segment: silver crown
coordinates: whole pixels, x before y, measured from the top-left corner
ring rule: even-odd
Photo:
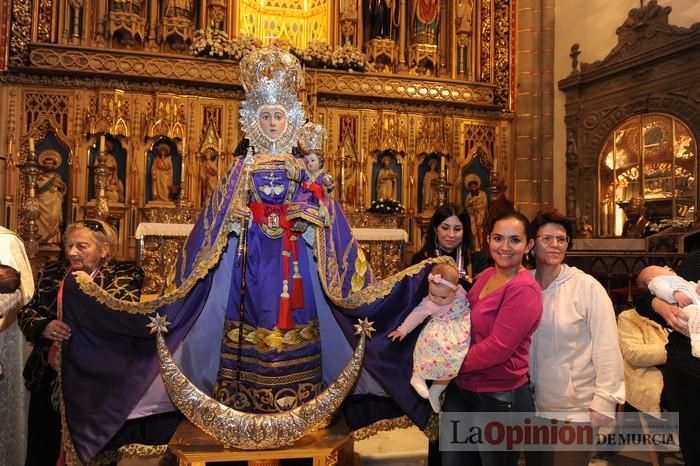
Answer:
[[[311,122],[307,122],[303,127],[298,130],[297,141],[300,148],[306,152],[317,152],[322,150],[326,134],[325,128],[321,125]]]
[[[304,111],[298,99],[297,93],[303,86],[303,73],[298,59],[291,54],[274,46],[258,49],[247,55],[240,61],[240,69],[241,81],[246,94],[246,99],[242,102],[240,113],[243,130],[257,152],[267,152],[273,155],[281,153],[289,153],[295,142],[295,135],[304,122]],[[272,141],[262,133],[258,121],[260,107],[271,105],[282,107],[286,111],[287,121],[287,127],[279,139]]]

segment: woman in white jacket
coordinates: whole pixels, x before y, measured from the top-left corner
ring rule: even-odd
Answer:
[[[532,236],[536,239],[533,251],[537,267],[532,272],[543,291],[544,310],[540,324],[533,336],[529,362],[530,375],[535,387],[535,402],[539,416],[551,419],[568,420],[574,423],[590,424],[595,428],[613,423],[617,403],[624,403],[624,377],[623,362],[618,342],[617,327],[613,306],[604,288],[593,277],[563,263],[567,250],[571,245],[572,225],[560,212],[553,210],[539,213],[531,223]],[[594,452],[559,450],[542,452],[542,465],[587,465]]]

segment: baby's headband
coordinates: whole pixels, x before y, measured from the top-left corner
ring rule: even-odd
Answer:
[[[428,281],[431,282],[438,284],[444,285],[453,290],[457,290],[457,285],[453,284],[446,280],[442,278],[440,274],[435,274],[429,273],[428,277]]]

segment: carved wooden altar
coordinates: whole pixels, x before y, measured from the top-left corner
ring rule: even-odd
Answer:
[[[693,214],[697,204],[696,166],[697,142],[700,135],[700,103],[697,98],[700,87],[697,77],[700,73],[700,22],[686,29],[668,24],[671,6],[660,6],[653,0],[630,11],[627,20],[617,29],[618,43],[602,61],[578,64],[578,56],[585,45],[574,44],[571,49],[572,69],[570,76],[559,82],[559,88],[566,93],[567,171],[566,214],[596,236],[619,236],[620,222],[611,212],[630,214],[629,204],[641,204],[653,221],[693,219],[688,213]],[[668,130],[652,129],[654,119],[675,120]],[[661,151],[670,153],[668,168],[659,164],[668,162],[656,158]],[[615,170],[604,176],[605,167],[615,163]],[[635,133],[639,143],[628,143]],[[682,162],[684,158],[689,160],[689,170]],[[632,124],[635,117],[641,119],[639,125]],[[638,160],[647,160],[642,168]]]

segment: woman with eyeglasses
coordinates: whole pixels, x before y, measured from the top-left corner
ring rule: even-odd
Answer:
[[[99,220],[84,220],[67,226],[64,236],[64,260],[48,261],[39,272],[36,291],[32,299],[18,314],[18,322],[25,338],[34,346],[24,369],[25,386],[31,391],[28,422],[28,439],[26,465],[46,466],[55,464],[59,456],[61,437],[61,423],[58,403],[61,393],[57,385],[56,356],[58,345],[70,343],[71,327],[61,320],[60,309],[63,298],[63,280],[69,273],[83,273],[119,300],[139,301],[144,276],[140,268],[131,263],[120,263],[110,260],[117,244],[117,234],[111,226]]]
[[[535,402],[539,416],[545,419],[569,420],[573,423],[595,428],[613,423],[617,403],[624,403],[624,381],[623,362],[619,346],[616,319],[612,303],[605,290],[596,279],[576,268],[563,264],[567,250],[572,244],[572,224],[557,210],[538,213],[531,223],[531,233],[535,240],[533,250],[536,266],[532,273],[542,290],[544,310],[540,324],[534,334],[530,352],[530,374],[535,390]],[[539,465],[587,465],[594,451],[560,451],[541,451]]]
[[[454,438],[463,439],[462,434],[454,434],[459,425],[474,423],[481,424],[482,429],[491,419],[491,413],[528,412],[534,410],[528,384],[528,351],[532,334],[538,324],[542,311],[541,290],[531,275],[523,266],[523,259],[532,247],[533,241],[530,236],[528,219],[519,212],[504,212],[494,217],[489,227],[486,244],[494,265],[483,271],[467,294],[471,309],[471,345],[457,376],[447,388],[443,410],[443,424],[449,422],[453,429],[443,429],[441,439],[448,442],[441,450],[442,466],[516,466],[520,455],[519,451],[506,451],[506,444],[495,451],[480,448],[462,452],[463,446],[449,443]],[[456,446],[458,451],[449,451]],[[450,419],[458,421],[455,425]],[[488,413],[481,416],[476,413]]]

